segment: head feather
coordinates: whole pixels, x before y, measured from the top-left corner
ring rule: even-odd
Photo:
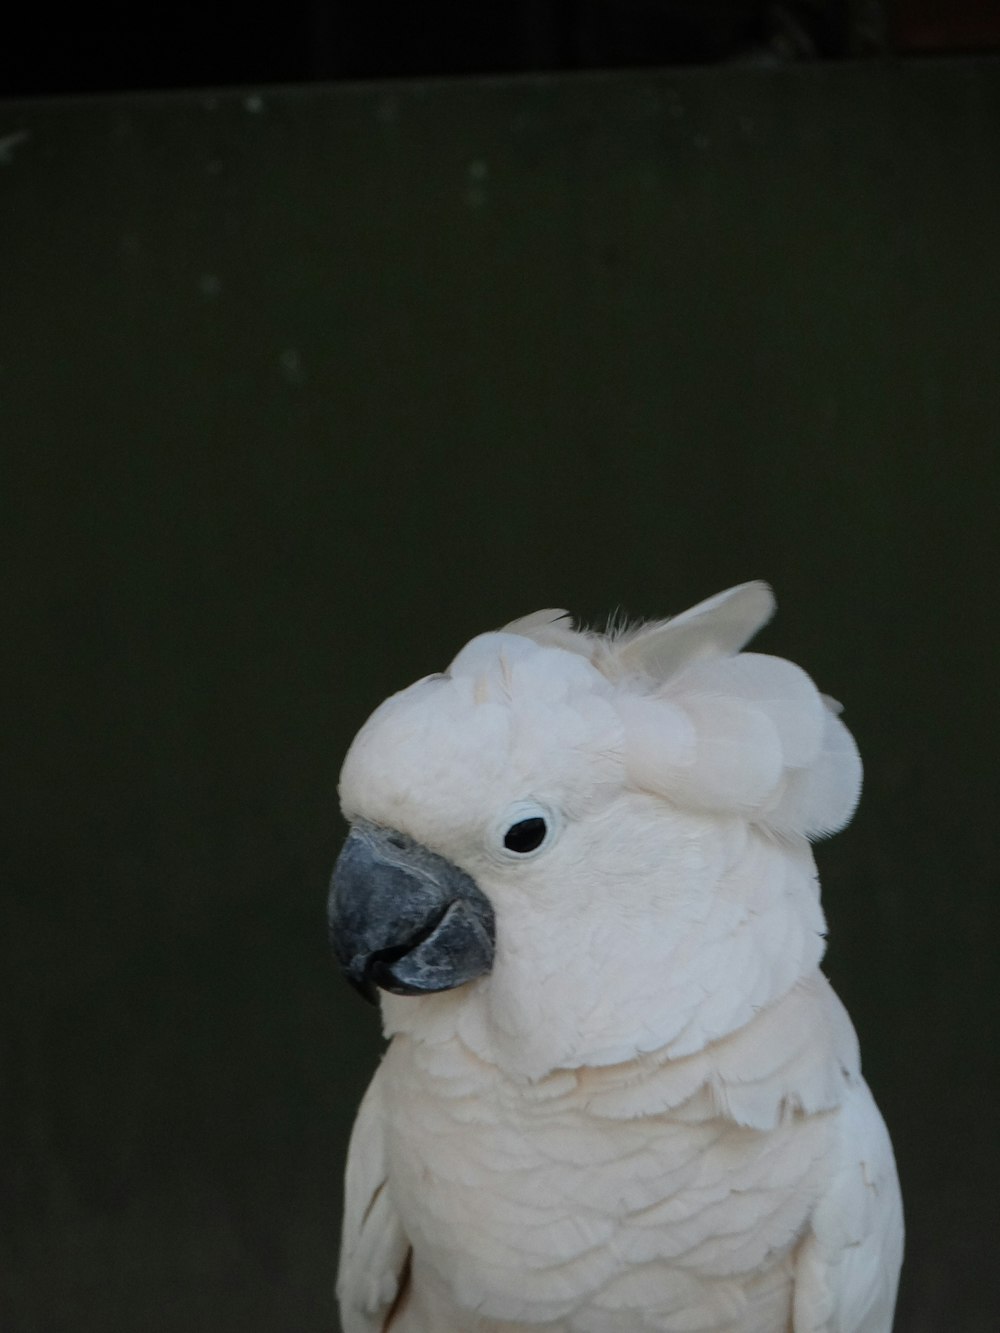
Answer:
[[[842,826],[850,818],[860,790],[861,768],[854,742],[836,715],[840,706],[820,694],[806,672],[781,658],[740,651],[774,614],[775,600],[768,584],[755,580],[724,591],[667,620],[631,626],[612,623],[605,633],[576,629],[566,611],[541,611],[512,622],[505,631],[584,656],[616,687],[618,711],[625,728],[626,767],[634,784],[690,808],[742,814],[782,834],[821,836]]]
[[[613,646],[612,658],[619,674],[642,674],[661,682],[669,681],[694,661],[735,654],[763,627],[775,612],[775,600],[767,583],[753,581],[732,588],[703,601],[669,620],[642,625],[621,637]]]

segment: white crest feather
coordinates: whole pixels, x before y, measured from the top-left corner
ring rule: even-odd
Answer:
[[[768,585],[760,581],[752,581],[732,588],[707,599],[667,621],[643,626],[614,646],[613,657],[618,671],[649,675],[660,682],[670,679],[698,659],[735,654],[764,626],[774,613],[775,599]]]
[[[806,673],[782,659],[750,654],[719,663],[699,664],[659,695],[624,695],[616,704],[625,729],[624,756],[631,783],[681,805],[703,811],[740,813],[782,835],[822,837],[841,829],[852,815],[860,793],[862,770],[857,748],[847,728],[827,706]]]
[[[805,671],[780,657],[739,651],[773,614],[776,603],[768,584],[753,580],[718,594],[668,620],[600,634],[576,629],[567,611],[544,609],[511,622],[504,631],[586,657],[617,687],[616,707],[625,729],[625,755],[631,781],[639,788],[702,811],[741,813],[781,834],[819,837],[840,829],[852,815],[860,791],[861,767],[855,743],[837,716],[841,706],[821,694]],[[633,689],[628,682],[636,677],[659,685],[654,693]]]
[[[862,781],[862,764],[854,739],[836,714],[827,708],[820,748],[814,762],[808,767],[801,767],[788,772],[779,798],[767,812],[763,821],[779,832],[799,832],[812,839],[827,836],[838,831],[848,823],[858,803]]]
[[[562,621],[569,621],[568,625],[561,628],[573,629],[573,623],[571,615],[567,610],[550,608],[529,613],[510,622],[502,627],[500,632],[520,634],[533,639],[537,633],[544,633],[548,627]]]
[[[577,630],[569,612],[559,609],[546,609],[525,615],[503,626],[501,632],[524,636],[543,646],[560,648],[587,656],[592,654],[592,636]]]

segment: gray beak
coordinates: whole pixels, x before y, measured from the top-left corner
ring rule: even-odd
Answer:
[[[367,999],[374,1001],[377,987],[403,996],[453,989],[487,973],[493,964],[495,929],[492,907],[470,875],[402,833],[360,820],[352,828],[334,868],[327,905],[331,946],[346,977]]]

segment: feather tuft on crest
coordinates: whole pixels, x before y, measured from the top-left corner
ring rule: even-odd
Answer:
[[[510,623],[504,631],[586,657],[614,687],[616,708],[624,726],[626,764],[633,784],[691,809],[741,814],[783,836],[821,837],[840,829],[852,815],[861,787],[861,764],[852,738],[838,717],[840,705],[820,693],[805,671],[782,658],[740,650],[773,615],[776,601],[768,584],[754,580],[724,591],[667,620],[633,625],[612,621],[604,634],[576,628],[567,611],[543,610]]]
[[[613,660],[617,675],[631,673],[649,676],[660,682],[667,682],[696,661],[735,654],[764,626],[774,613],[775,600],[768,584],[754,580],[722,592],[667,620],[639,626],[613,644]]]

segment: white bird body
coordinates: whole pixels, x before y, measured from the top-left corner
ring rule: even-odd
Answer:
[[[343,768],[341,795],[348,818],[415,840],[472,879],[496,913],[495,954],[485,975],[436,993],[382,996],[389,1048],[360,1109],[349,1155],[339,1294],[345,1333],[654,1333],[890,1333],[903,1244],[902,1214],[891,1144],[860,1070],[855,1030],[820,969],[824,927],[809,836],[841,826],[851,815],[861,780],[857,753],[835,710],[791,663],[737,651],[772,609],[768,589],[750,583],[669,622],[617,637],[578,634],[544,614],[471,642],[443,677],[428,678],[386,702],[360,732]],[[521,819],[544,821],[545,841],[525,854],[508,850],[503,834]]]

